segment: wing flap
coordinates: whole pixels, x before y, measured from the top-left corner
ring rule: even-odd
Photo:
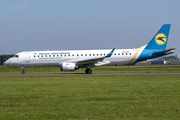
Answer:
[[[86,59],[82,60],[78,60],[77,63],[84,64],[97,63],[95,62],[101,61],[105,58],[104,57],[100,57],[100,58]]]
[[[101,61],[103,62],[98,62],[93,65],[98,66],[107,65],[111,63],[112,62],[105,60]]]

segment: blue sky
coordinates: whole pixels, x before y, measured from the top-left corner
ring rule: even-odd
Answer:
[[[145,0],[4,0],[0,0],[0,39],[1,41],[0,54],[14,54],[18,52],[25,51],[55,50],[71,50],[94,49],[110,49],[115,48],[119,49],[132,48],[137,48],[148,43],[160,28],[164,24],[171,24],[171,28],[167,48],[177,48],[175,54],[180,54],[179,44],[180,44],[179,36],[180,26],[180,0],[153,0],[149,1]]]

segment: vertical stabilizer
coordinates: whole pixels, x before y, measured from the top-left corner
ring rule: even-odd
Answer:
[[[165,50],[166,48],[166,44],[167,46],[169,32],[171,24],[164,24],[161,28],[151,40],[147,45],[145,48],[146,49],[158,49]]]

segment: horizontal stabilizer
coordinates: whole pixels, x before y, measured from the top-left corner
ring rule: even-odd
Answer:
[[[169,49],[157,52],[151,54],[160,54],[167,53],[167,55],[170,54],[174,53],[174,50],[177,48],[171,48],[173,49]]]

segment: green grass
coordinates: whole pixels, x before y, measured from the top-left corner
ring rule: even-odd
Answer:
[[[140,119],[144,120],[149,119],[157,119],[161,120],[167,119],[178,120],[180,117],[180,75],[151,75],[119,76],[89,76],[83,75],[81,76],[31,76],[27,77],[23,76],[19,77],[0,77],[0,119],[11,119],[15,120],[26,119],[34,119],[38,120],[51,119],[57,120],[58,119],[83,119],[81,120],[90,119],[92,120],[97,119],[104,119],[108,120],[123,119]]]
[[[94,74],[95,73],[117,73],[138,72],[180,72],[180,65],[151,65],[139,66],[135,65],[137,66],[122,66],[114,67],[116,66],[104,67],[100,67],[92,68]],[[25,68],[26,73],[68,73],[66,72],[62,72],[59,67],[32,67],[30,68]],[[18,67],[12,67],[0,66],[0,74],[10,74],[21,73],[21,69]],[[81,68],[73,72],[67,72],[70,73],[84,73],[85,69]]]

